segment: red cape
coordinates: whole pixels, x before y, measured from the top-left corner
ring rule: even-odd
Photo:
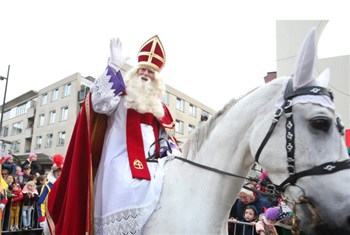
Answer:
[[[107,127],[107,116],[93,112],[91,105],[91,95],[89,95],[84,102],[78,116],[66,155],[64,164],[61,175],[54,185],[48,197],[46,219],[52,235],[65,235],[69,234],[86,235],[90,235],[94,234],[93,201],[93,180],[98,168],[102,150],[105,132]],[[163,104],[165,111],[165,116],[160,122],[164,129],[173,129],[175,125],[167,107]]]
[[[80,234],[93,234],[93,173],[96,173],[100,158],[100,154],[102,149],[104,136],[107,124],[107,116],[98,114],[93,112],[91,106],[91,95],[89,95],[83,104],[77,119],[67,152],[65,158],[64,166],[62,170],[61,175],[54,185],[48,197],[46,218],[52,235]],[[93,151],[91,146],[94,146]]]

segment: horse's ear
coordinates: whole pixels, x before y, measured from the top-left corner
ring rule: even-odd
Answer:
[[[327,88],[329,83],[330,75],[330,69],[328,68],[326,68],[318,77],[316,80],[317,80],[317,85],[319,85],[319,86]]]
[[[314,26],[309,32],[305,39],[304,40],[299,50],[296,62],[296,67],[294,76],[293,80],[293,90],[295,90],[306,85],[315,79],[312,76],[315,58],[316,52],[316,29]]]

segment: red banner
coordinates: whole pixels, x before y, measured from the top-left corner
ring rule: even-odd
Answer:
[[[347,129],[345,132],[346,141],[346,145],[349,149],[350,147],[350,129]]]

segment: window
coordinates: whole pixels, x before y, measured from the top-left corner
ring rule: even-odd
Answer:
[[[175,126],[175,131],[178,133],[183,134],[184,125],[183,127],[184,124],[183,121],[177,120],[176,119]]]
[[[20,141],[13,141],[11,144],[11,148],[14,153],[19,153],[20,151]]]
[[[4,137],[8,136],[9,126],[3,126],[1,130],[0,136]]]
[[[36,143],[35,147],[36,149],[40,149],[42,145],[42,136],[37,136],[36,139]]]
[[[33,102],[31,99],[30,101],[23,103],[4,112],[3,121],[5,121],[18,116],[25,114],[29,108],[33,107]]]
[[[9,130],[9,126],[4,126],[1,131],[3,133],[0,133],[2,137],[7,137],[8,135]]]
[[[58,135],[58,141],[57,145],[59,146],[63,146],[65,142],[65,136],[66,134],[64,130],[63,132],[59,132]]]
[[[26,108],[26,103],[19,105],[16,107],[16,116],[18,116],[26,113],[27,109]]]
[[[9,111],[5,111],[3,117],[3,121],[9,120],[10,118],[10,109]]]
[[[55,116],[56,112],[55,111],[51,111],[49,114],[49,124],[51,124],[55,123]]]
[[[67,120],[68,116],[68,107],[65,107],[61,108],[61,121]]]
[[[63,98],[64,97],[69,96],[71,91],[71,84],[69,83],[70,84],[66,84],[64,88]]]
[[[46,139],[46,143],[45,147],[50,148],[48,147],[52,147],[53,134],[47,134]]]
[[[59,91],[57,87],[56,90],[55,88],[52,92],[52,95],[51,102],[56,101],[58,98],[58,91]]]
[[[195,117],[196,117],[196,106],[195,106],[191,104],[189,104],[189,115]]]
[[[195,126],[191,124],[189,124],[188,129],[188,134],[190,134],[195,128]]]
[[[169,93],[167,92],[166,91],[163,98],[163,102],[167,105],[169,105]]]
[[[27,102],[26,101],[25,108],[25,113],[27,113],[28,109],[32,108],[33,106],[34,108],[34,102],[35,101],[31,100]]]
[[[39,127],[44,125],[45,116],[46,115],[43,114],[39,115],[39,126],[38,124]]]
[[[89,92],[90,91],[90,87],[85,85],[81,85],[79,93],[79,99],[84,100]]]
[[[11,109],[9,115],[10,113],[9,119],[16,117],[16,107]]]
[[[46,93],[42,95],[41,100],[41,105],[45,105],[47,102],[47,93]]]
[[[15,123],[13,124],[12,129],[12,135],[16,135],[22,133],[23,127],[23,122],[21,121],[22,122]]]
[[[176,102],[176,106],[177,110],[184,111],[184,101],[182,99],[178,98],[177,98]]]

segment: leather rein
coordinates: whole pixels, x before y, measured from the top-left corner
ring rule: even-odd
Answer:
[[[147,162],[158,162],[156,159],[165,157],[169,154],[167,154],[168,151],[171,155],[172,153],[172,149],[168,140],[164,138],[160,138],[154,142],[150,147],[150,149],[155,145],[156,145],[162,142],[166,143],[166,146],[161,147],[152,154],[149,151],[148,154]],[[244,179],[252,181],[258,181],[257,179],[245,177],[231,173],[214,168],[204,165],[198,163],[182,157],[175,156],[174,159],[177,159],[195,166],[203,169],[217,173],[228,176]]]

